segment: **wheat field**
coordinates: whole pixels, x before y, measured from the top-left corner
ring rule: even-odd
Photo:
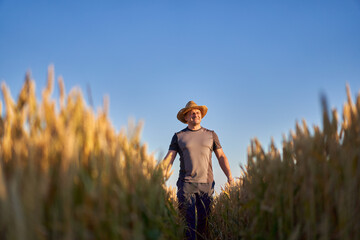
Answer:
[[[354,104],[352,100],[349,87],[347,85],[347,94],[348,98],[343,108],[342,119],[341,123],[336,109],[332,110],[330,114],[325,99],[322,99],[323,109],[323,127],[314,126],[312,130],[308,128],[305,120],[301,124],[296,124],[296,131],[291,131],[288,138],[284,136],[282,149],[280,152],[272,142],[266,152],[256,138],[252,140],[248,150],[248,160],[242,176],[235,186],[230,186],[218,196],[214,207],[212,223],[214,239],[288,239],[292,240],[301,239],[339,239],[343,240],[360,239],[360,97],[359,93]]]
[[[63,78],[58,79],[60,97],[56,101],[51,97],[55,80],[54,69],[50,65],[48,73],[48,80],[40,101],[36,99],[35,84],[29,73],[15,102],[4,82],[1,86],[3,101],[0,105],[0,239],[183,239],[184,225],[177,211],[175,189],[164,187],[169,175],[163,163],[155,158],[140,141],[141,123],[130,123],[126,130],[115,131],[108,117],[108,103],[105,99],[103,108],[96,112],[86,105],[80,89],[73,89],[66,94]],[[242,169],[242,175],[235,184],[226,187],[219,195],[215,196],[210,219],[211,239],[342,239],[347,240],[360,238],[360,95],[352,102],[350,91],[347,86],[348,99],[344,105],[341,121],[336,110],[329,111],[323,98],[323,126],[308,127],[305,121],[284,137],[281,152],[272,142],[267,152],[255,137],[249,146],[247,163]]]
[[[40,103],[36,102],[35,85],[29,74],[16,102],[14,102],[6,85],[2,83],[2,91],[4,99],[5,113],[0,119],[0,239],[179,239],[183,231],[169,194],[166,190],[162,168],[158,166],[153,156],[147,153],[147,146],[140,143],[141,124],[129,126],[127,130],[116,133],[107,116],[107,104],[95,115],[92,109],[86,106],[80,90],[75,88],[66,96],[63,80],[59,78],[60,97],[58,102],[60,109],[56,111],[56,103],[51,97],[54,81],[53,67],[49,68],[47,87],[42,91],[42,99]]]

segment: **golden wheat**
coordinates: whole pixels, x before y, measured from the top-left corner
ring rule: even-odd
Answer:
[[[104,106],[96,114],[85,103],[80,89],[72,89],[67,95],[62,77],[58,79],[60,95],[58,103],[50,97],[54,88],[54,68],[50,65],[47,83],[40,102],[36,101],[35,84],[29,73],[15,103],[5,82],[1,86],[4,104],[0,100],[0,239],[181,239],[183,235],[183,226],[176,209],[176,189],[165,187],[165,182],[171,174],[165,161],[157,165],[153,155],[147,153],[147,145],[140,142],[141,124],[130,123],[127,129],[116,132],[108,119],[108,99],[104,98]],[[329,112],[323,99],[323,127],[314,126],[311,132],[304,119],[283,141],[282,151],[277,150],[273,140],[267,152],[256,138],[252,140],[248,150],[248,162],[239,180],[232,185],[227,187],[215,198],[210,222],[212,239],[356,239],[360,238],[360,126],[360,95],[357,96],[356,103],[352,102],[349,88],[347,88],[348,103],[344,104],[341,124],[337,111]]]
[[[359,219],[360,211],[360,95],[358,95],[356,104],[352,103],[349,87],[347,87],[348,100],[343,109],[343,122],[339,124],[337,111],[333,110],[329,115],[325,100],[323,98],[323,129],[314,126],[312,134],[304,120],[302,125],[296,123],[296,131],[290,133],[289,140],[284,137],[282,152],[278,151],[272,141],[268,152],[265,152],[257,139],[253,140],[249,149],[247,165],[243,176],[238,184],[227,189],[217,197],[212,222],[214,239],[337,239],[360,239],[360,223]]]
[[[147,153],[147,146],[140,143],[141,124],[129,126],[127,131],[116,132],[108,119],[108,103],[105,99],[103,108],[95,115],[92,109],[86,106],[80,90],[74,89],[66,96],[64,84],[62,78],[58,80],[60,92],[59,109],[57,109],[57,102],[51,98],[54,80],[54,70],[52,65],[49,69],[47,85],[42,94],[42,99],[39,104],[36,99],[35,84],[28,73],[16,103],[12,98],[10,92],[3,82],[2,89],[5,105],[5,115],[0,115],[0,239],[178,239],[182,234],[182,228],[173,205],[170,201],[171,197],[164,187],[164,178],[161,167],[157,165],[153,156]]]

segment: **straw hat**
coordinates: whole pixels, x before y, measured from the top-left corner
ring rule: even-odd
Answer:
[[[201,106],[197,105],[194,101],[190,101],[186,104],[185,108],[183,108],[178,112],[177,117],[178,120],[186,124],[187,123],[185,119],[185,114],[191,110],[194,109],[199,109],[201,111],[202,117],[203,119],[206,114],[208,109],[206,106]]]

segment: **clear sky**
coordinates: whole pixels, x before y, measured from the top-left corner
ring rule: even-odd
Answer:
[[[202,123],[204,127],[215,130],[226,153],[234,176],[241,176],[240,164],[246,164],[246,150],[252,138],[257,137],[267,149],[272,136],[280,146],[283,134],[287,135],[299,120],[306,119],[309,125],[321,125],[320,93],[326,94],[330,106],[341,110],[346,99],[345,84],[349,83],[354,97],[360,88],[360,0],[271,0],[217,0],[209,0],[99,1],[36,0],[32,1],[0,0],[0,81],[5,81],[11,90],[13,97],[17,96],[24,80],[25,72],[30,69],[37,85],[38,96],[46,83],[47,66],[54,63],[56,76],[62,75],[68,92],[73,86],[80,86],[87,100],[87,86],[90,86],[95,107],[101,106],[104,94],[110,97],[110,118],[117,130],[126,125],[130,117],[145,122],[142,138],[159,159],[165,155],[173,134],[186,126],[176,119],[177,112],[190,100],[210,108]],[[214,156],[213,162],[217,192],[226,180]],[[178,176],[179,162],[177,157],[174,164],[174,173],[168,183],[174,186]]]

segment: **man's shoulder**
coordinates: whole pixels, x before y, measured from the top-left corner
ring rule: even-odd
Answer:
[[[183,129],[179,131],[177,132],[180,133],[181,133],[190,131],[187,127]]]
[[[212,130],[202,127],[202,129],[204,132],[208,132],[213,133],[215,131],[213,130]]]
[[[195,131],[190,130],[190,129],[187,128],[187,127],[175,133],[175,135],[179,135],[188,133],[189,132],[193,132]],[[196,131],[194,132],[198,132],[200,133],[201,132],[210,133],[212,134],[216,132],[213,130],[211,130],[207,128],[201,127],[202,128]]]
[[[176,135],[184,133],[188,131],[188,128],[185,128],[175,133]]]

